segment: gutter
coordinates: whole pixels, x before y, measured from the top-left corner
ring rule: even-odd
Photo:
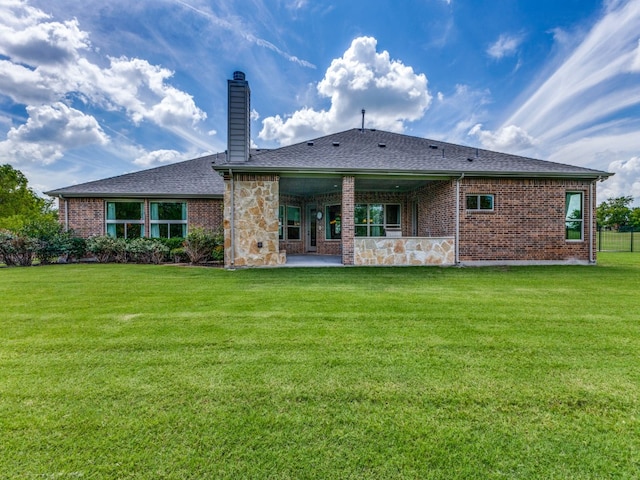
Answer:
[[[589,248],[589,263],[593,265],[596,261],[595,259],[593,246],[594,240],[593,222],[594,202],[594,185],[598,180],[596,179],[590,183],[589,190],[589,240],[588,244]]]

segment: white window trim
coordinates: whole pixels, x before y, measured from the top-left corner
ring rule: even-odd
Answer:
[[[367,219],[370,220],[370,209],[371,205],[383,205],[383,223],[379,224],[373,224],[369,221],[366,225],[362,224],[355,224],[355,228],[362,227],[367,227],[367,235],[364,237],[358,237],[363,238],[373,237],[370,235],[371,227],[382,227],[385,232],[390,229],[402,229],[402,203],[386,203],[371,202],[367,203],[357,203],[356,205],[367,205]],[[393,224],[387,223],[387,206],[398,206],[399,222]]]

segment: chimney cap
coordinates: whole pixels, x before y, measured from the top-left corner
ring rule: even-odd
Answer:
[[[245,81],[245,73],[241,71],[234,71],[233,74],[233,80],[240,81]]]

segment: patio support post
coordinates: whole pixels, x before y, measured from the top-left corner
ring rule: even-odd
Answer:
[[[351,176],[344,176],[342,183],[342,201],[341,224],[342,258],[343,265],[354,265],[354,241],[355,231],[354,220],[355,198],[355,177]]]

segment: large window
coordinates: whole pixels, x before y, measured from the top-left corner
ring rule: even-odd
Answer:
[[[583,194],[580,192],[566,192],[565,217],[565,238],[568,240],[583,240]]]
[[[341,205],[330,205],[325,207],[326,237],[327,240],[337,240],[341,239]]]
[[[466,209],[473,211],[492,211],[494,208],[494,196],[490,194],[474,194],[470,195],[466,195]]]
[[[398,230],[401,228],[401,210],[399,204],[357,204],[355,207],[354,219],[355,227],[355,237],[378,236],[385,236],[387,230],[391,229]]]
[[[150,202],[150,236],[153,238],[162,238],[185,237],[187,233],[187,204],[183,202]]]
[[[129,202],[122,201],[120,202],[107,202],[106,207],[107,212],[106,219],[106,231],[109,236],[120,238],[135,238],[144,236],[144,206],[143,202],[137,202],[133,201]]]
[[[287,205],[280,205],[279,210],[279,239],[284,240],[301,240],[301,211],[300,207]]]

